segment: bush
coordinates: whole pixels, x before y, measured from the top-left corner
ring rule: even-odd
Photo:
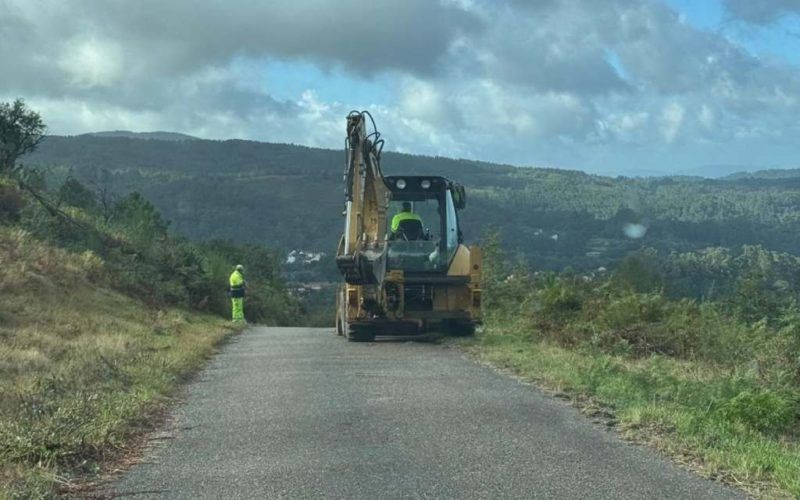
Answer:
[[[0,223],[15,222],[19,220],[20,214],[26,203],[23,195],[17,187],[12,183],[0,177]]]
[[[601,311],[599,316],[604,325],[612,329],[620,329],[639,324],[660,322],[668,312],[669,306],[668,302],[661,294],[653,293],[638,293],[628,292],[619,297],[612,297]]]
[[[539,298],[541,306],[541,312],[546,315],[564,316],[563,315],[577,312],[581,310],[583,306],[584,300],[581,292],[575,284],[554,277],[547,280],[543,288],[539,294]]]
[[[499,235],[495,233],[487,236],[481,243],[483,253],[482,286],[484,293],[483,303],[484,313],[490,316],[495,315],[502,316],[518,314],[520,308],[530,293],[532,286],[530,271],[525,263],[518,261],[514,264],[507,261],[506,256],[500,246]]]
[[[640,293],[649,293],[661,291],[664,287],[664,281],[660,267],[657,254],[653,249],[649,249],[627,256],[620,264],[614,274],[613,279],[614,283],[621,288]]]
[[[721,405],[717,411],[719,415],[730,422],[740,424],[766,434],[780,434],[788,430],[796,421],[800,410],[797,399],[797,395],[788,393],[782,393],[770,390],[745,390]]]
[[[770,322],[774,322],[788,310],[796,308],[796,300],[787,282],[784,286],[776,275],[770,271],[755,269],[749,269],[746,273],[737,279],[734,292],[729,299],[731,306],[742,319],[751,323],[764,319]]]

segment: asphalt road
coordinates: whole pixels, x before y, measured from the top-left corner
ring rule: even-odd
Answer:
[[[356,498],[371,499],[394,498],[609,498],[741,498],[741,494],[676,467],[651,450],[626,443],[567,404],[472,361],[457,349],[420,342],[349,343],[326,329],[251,327],[229,344],[188,389],[186,403],[176,409],[169,429],[155,439],[143,460],[110,487],[113,493],[136,498]]]

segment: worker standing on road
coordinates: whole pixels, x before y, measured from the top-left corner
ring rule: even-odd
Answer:
[[[412,211],[412,204],[409,202],[403,202],[401,211],[393,216],[391,223],[391,229],[392,233],[397,233],[401,222],[408,220],[414,220],[422,223],[420,216]]]
[[[232,320],[235,322],[244,322],[243,302],[246,290],[246,282],[244,278],[244,267],[240,264],[235,266],[234,270],[230,276],[229,281],[229,293],[232,303]]]

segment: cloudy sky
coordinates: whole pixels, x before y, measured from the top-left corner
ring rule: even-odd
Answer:
[[[603,173],[683,172],[705,165],[735,165],[745,168],[800,167],[800,0],[223,0],[0,0],[0,101],[21,97],[44,116],[52,134],[71,134],[114,129],[176,131],[213,139],[239,138],[337,148],[344,142],[344,117],[350,109],[371,109],[390,150],[528,165],[564,167]]]

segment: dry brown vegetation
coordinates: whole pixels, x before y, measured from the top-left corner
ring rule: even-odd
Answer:
[[[175,309],[154,309],[111,289],[103,260],[90,251],[74,253],[45,244],[21,229],[0,226],[0,497],[50,497],[70,483],[76,474],[96,473],[105,461],[123,451],[132,436],[147,427],[148,417],[161,407],[181,379],[198,367],[230,329],[222,319]]]

